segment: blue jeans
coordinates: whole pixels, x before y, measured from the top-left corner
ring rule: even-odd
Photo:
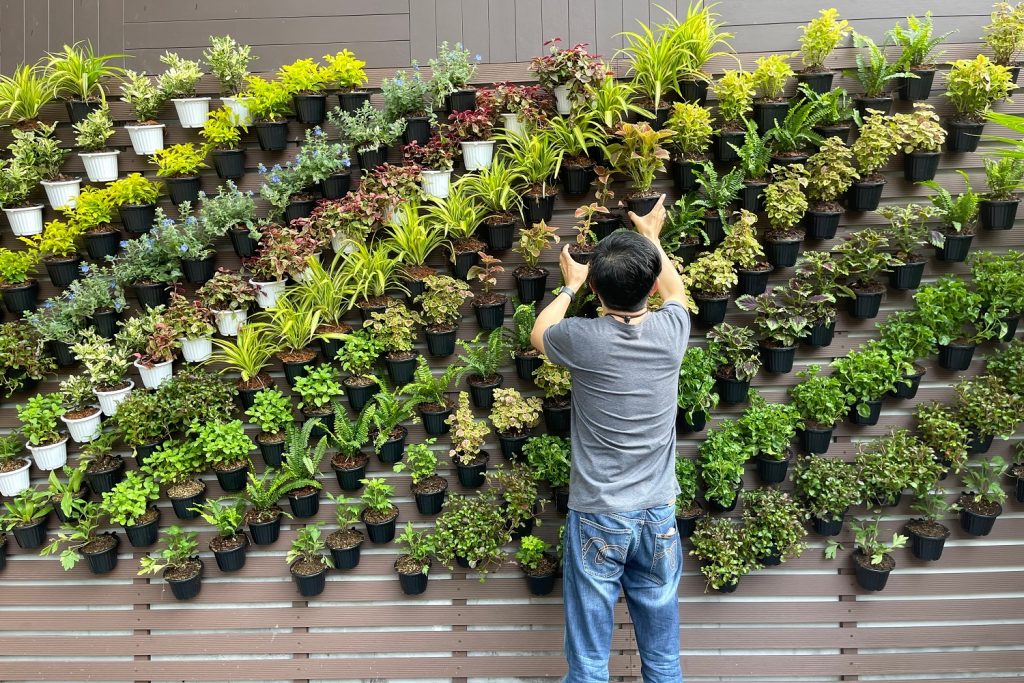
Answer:
[[[569,512],[563,542],[564,564],[565,652],[569,668],[565,683],[604,682],[609,680],[608,664],[614,621],[614,610],[621,587],[624,591],[635,632],[642,664],[641,673],[645,683],[676,683],[682,681],[679,653],[679,617],[677,595],[683,557],[672,505],[631,512],[599,514]]]

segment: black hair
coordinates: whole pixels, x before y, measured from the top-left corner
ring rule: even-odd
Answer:
[[[589,282],[604,304],[610,308],[626,312],[641,310],[646,303],[647,298],[661,271],[661,254],[648,239],[637,233],[626,230],[618,230],[599,242],[593,254],[589,269]]]

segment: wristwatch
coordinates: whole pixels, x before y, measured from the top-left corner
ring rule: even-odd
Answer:
[[[560,289],[559,294],[567,294],[571,303],[574,299],[575,293],[569,286],[563,285]]]

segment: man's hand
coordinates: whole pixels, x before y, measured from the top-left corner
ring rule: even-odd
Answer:
[[[574,291],[574,293],[579,293],[582,287],[586,284],[589,273],[589,266],[576,262],[569,253],[569,246],[565,245],[562,250],[560,256],[560,267],[564,284]]]
[[[638,233],[652,241],[658,244],[662,227],[666,218],[666,210],[664,206],[666,195],[662,194],[657,203],[649,213],[641,218],[631,211],[628,214]]]

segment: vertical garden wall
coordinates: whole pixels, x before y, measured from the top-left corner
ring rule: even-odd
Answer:
[[[562,674],[560,586],[545,598],[531,595],[508,546],[509,557],[481,582],[475,570],[434,562],[424,594],[404,595],[393,569],[402,547],[365,541],[357,568],[329,571],[323,594],[304,599],[290,577],[286,555],[303,525],[324,521],[324,535],[337,530],[336,505],[324,496],[312,519],[284,519],[278,541],[251,547],[242,570],[222,573],[207,546],[216,531],[202,519],[178,520],[166,494],[156,501],[163,532],[174,523],[196,533],[205,568],[201,593],[179,602],[160,575],[137,576],[140,560],[164,544],[133,548],[119,525],[102,522],[121,537],[117,567],[109,574],[91,575],[83,563],[65,572],[57,558],[20,548],[8,533],[6,566],[0,572],[0,665],[5,680],[173,680],[530,679]],[[953,512],[939,516],[951,530],[940,561],[926,563],[906,548],[893,551],[896,567],[882,593],[863,590],[854,576],[853,531],[845,524],[835,560],[824,557],[828,537],[807,530],[807,550],[780,565],[754,569],[731,595],[709,590],[694,558],[687,555],[680,595],[684,672],[690,681],[982,680],[1024,678],[1020,611],[1024,603],[1024,516],[1009,477],[999,481],[1009,497],[989,536],[968,535]],[[440,42],[464,43],[477,67],[471,84],[534,83],[529,59],[547,52],[543,42],[558,35],[564,48],[582,41],[607,59],[616,77],[630,78],[619,32],[665,20],[657,3],[589,0],[446,1],[436,0],[157,3],[104,0],[0,0],[0,72],[7,74],[75,41],[89,40],[99,53],[127,53],[123,66],[156,76],[165,70],[159,58],[168,50],[199,60],[211,35],[230,35],[253,48],[252,71],[272,79],[279,65],[349,49],[365,62],[372,104],[382,108],[381,82],[418,60],[425,78]],[[857,32],[878,40],[908,14],[932,12],[936,36],[955,30],[946,40],[929,102],[943,119],[954,113],[944,91],[947,62],[993,53],[979,41],[991,9],[988,3],[935,1],[900,4],[871,1],[832,3]],[[703,69],[715,77],[738,66],[750,72],[765,55],[791,53],[799,47],[800,27],[818,15],[818,3],[725,0],[717,6],[736,55],[713,57]],[[917,406],[933,401],[955,406],[954,384],[983,374],[988,357],[1007,344],[985,341],[964,371],[942,368],[934,351],[916,359],[926,372],[913,399],[885,397],[877,425],[858,425],[840,418],[824,456],[854,463],[860,445],[890,435],[892,428],[918,429]],[[914,291],[885,288],[877,318],[855,318],[842,302],[830,346],[797,345],[792,373],[758,372],[751,384],[770,404],[784,403],[800,372],[815,363],[824,367],[880,335],[875,325],[915,306]],[[263,151],[253,127],[241,136],[246,158],[238,189],[257,193],[271,175],[257,172],[294,159],[310,127],[288,118],[285,150]],[[120,178],[135,172],[153,180],[157,166],[135,152],[125,126],[137,120],[114,79],[104,79],[115,130],[107,145],[117,151]],[[983,157],[998,144],[984,140],[976,152],[940,153],[935,181],[955,196],[965,190],[964,170],[975,190],[986,191]],[[438,517],[420,513],[409,490],[410,471],[396,472],[371,453],[366,475],[393,484],[399,525],[429,531]],[[885,162],[881,207],[925,204],[937,191],[906,180],[902,153]],[[625,606],[620,605],[610,667],[616,680],[639,680],[640,662]],[[842,211],[834,238],[801,241],[801,252],[829,252],[857,231],[889,225],[878,211]],[[83,369],[74,364],[48,375],[32,390],[18,389],[0,403],[0,430],[19,428],[18,407]],[[705,431],[679,434],[679,457],[695,459],[706,436],[748,410],[745,403],[714,407]],[[564,243],[575,241],[576,209],[595,201],[592,189],[582,196],[558,195],[550,222]],[[977,230],[970,252],[1021,250],[1020,221],[1011,230]],[[968,263],[941,261],[931,246],[924,247],[923,285],[950,275],[973,281]],[[152,117],[164,124],[165,145],[204,142],[197,129],[185,129],[169,101]],[[539,491],[546,502],[534,533],[554,546],[562,520],[546,482]],[[884,541],[915,515],[909,490],[897,505],[880,508]],[[524,262],[518,249],[488,250],[503,261],[494,292],[516,294],[514,270]],[[63,103],[44,106],[40,119],[57,123],[55,136],[68,148],[76,138]],[[449,435],[434,446],[452,493],[472,495],[448,460]],[[238,272],[243,265],[231,239],[217,238],[215,266]],[[830,70],[853,69],[858,51],[847,37],[824,64]],[[510,357],[500,369],[505,387],[542,397],[533,381],[520,379]],[[1019,434],[971,457],[975,465],[996,455],[1012,461]],[[468,302],[462,306],[458,338],[471,341],[482,329]],[[429,356],[423,328],[417,328],[414,351],[427,357],[436,374],[457,358]],[[319,467],[325,492],[343,494],[328,461],[338,450],[333,444]],[[557,283],[557,249],[548,246],[539,263],[551,272],[542,306]],[[944,501],[955,502],[966,484],[953,472],[939,483]],[[739,310],[731,296],[725,319],[730,325],[753,326],[756,314]],[[207,73],[195,91],[219,106],[220,85]],[[60,294],[45,268],[39,266],[39,302]],[[200,188],[213,196],[224,182],[212,168],[201,170]],[[653,186],[674,201],[681,195],[667,172],[659,172]],[[276,385],[291,397],[283,364],[276,357],[267,368]],[[224,496],[219,478],[210,469],[201,475],[209,498]],[[485,437],[490,469],[504,461],[494,432]],[[742,477],[745,491],[764,485],[751,458]],[[76,148],[60,170],[73,177],[86,175]],[[0,226],[0,247],[23,251],[5,219]],[[833,83],[857,96],[864,90],[855,78],[838,72]],[[424,424],[407,422],[406,445],[425,443]],[[623,175],[614,177],[612,208],[631,191]],[[795,274],[793,267],[772,270],[768,286],[785,285]],[[208,394],[176,397],[180,408],[211,402]],[[428,267],[448,272],[443,247],[428,258]],[[138,294],[127,286],[127,319],[140,311]],[[118,442],[128,472],[140,469],[131,449]],[[1020,97],[995,104],[995,111],[1017,114]],[[708,326],[695,325],[692,343],[705,348]],[[31,483],[45,490],[48,474],[32,466]],[[359,329],[361,314],[354,308],[339,321]],[[659,3],[683,18],[687,2]],[[158,204],[171,218],[179,215],[165,194]],[[69,462],[79,462],[80,444],[68,443]],[[892,111],[909,115],[913,104],[897,100]],[[265,472],[264,458],[253,449],[253,470]],[[850,516],[872,519],[867,507],[856,505]],[[734,510],[714,517],[740,520],[744,504]],[[115,211],[113,221],[126,240],[132,237]],[[60,526],[52,514],[47,525],[52,541]],[[12,143],[11,128],[2,128],[0,146]],[[796,80],[788,78],[784,95],[796,94]],[[991,122],[985,132],[1013,136]],[[45,221],[62,217],[46,203]],[[338,137],[337,126],[324,124],[328,139]],[[188,373],[179,353],[175,375]],[[462,377],[450,392],[470,390]],[[713,88],[706,105],[713,110],[718,98]],[[185,283],[182,292],[193,296],[198,285]],[[387,159],[402,161],[396,144]],[[261,218],[269,204],[257,196]],[[352,178],[361,171],[353,153]],[[509,302],[504,324],[513,327]],[[761,213],[759,231],[770,223]]]

